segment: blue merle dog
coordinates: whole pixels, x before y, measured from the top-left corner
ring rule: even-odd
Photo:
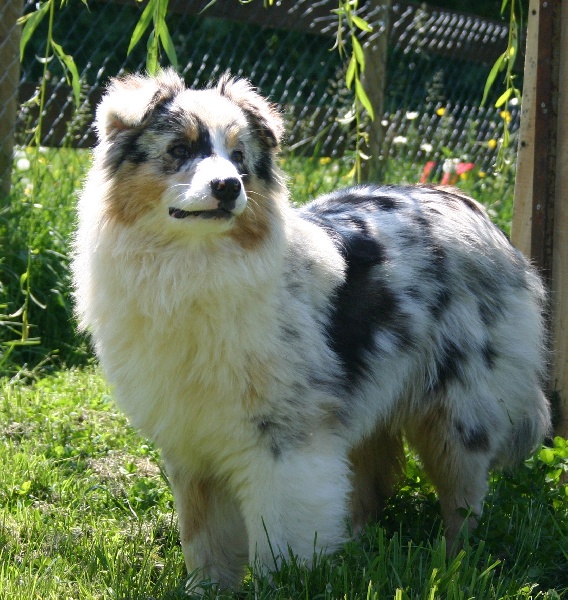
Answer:
[[[97,111],[98,147],[80,202],[73,268],[77,313],[82,327],[90,331],[99,360],[120,404],[136,426],[162,449],[178,511],[183,552],[189,571],[199,568],[222,586],[237,586],[247,561],[269,569],[290,548],[308,563],[316,550],[331,551],[378,514],[401,469],[403,436],[416,451],[437,490],[449,539],[454,540],[463,524],[473,526],[482,509],[490,468],[518,463],[539,445],[549,425],[549,408],[542,390],[545,368],[544,289],[535,271],[492,223],[479,203],[451,188],[364,185],[334,192],[298,209],[291,207],[276,155],[284,128],[278,112],[245,81],[224,76],[216,86],[201,91],[188,90],[176,74],[168,70],[155,77],[129,76],[112,82]]]

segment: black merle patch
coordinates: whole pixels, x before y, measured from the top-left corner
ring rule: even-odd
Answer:
[[[433,318],[437,320],[441,317],[450,305],[452,301],[453,296],[449,287],[444,286],[439,289],[440,290],[436,293],[434,301],[430,304],[429,309]]]
[[[296,342],[301,340],[301,334],[298,329],[292,326],[288,325],[284,325],[280,328],[283,334],[283,338],[288,341]]]
[[[444,392],[449,384],[454,381],[462,381],[464,370],[464,364],[467,359],[465,352],[451,339],[445,338],[442,342],[436,361],[436,370],[435,379],[431,386],[431,391],[435,393]]]
[[[344,236],[342,248],[347,264],[346,282],[338,289],[335,299],[328,332],[332,348],[339,356],[344,366],[349,384],[353,386],[367,371],[367,354],[376,350],[374,343],[377,332],[381,329],[400,330],[402,322],[399,299],[387,285],[380,281],[377,270],[385,259],[385,250],[376,240],[360,232]]]
[[[279,436],[277,431],[281,428],[272,420],[263,418],[257,422],[257,427],[262,436],[267,438],[269,443],[271,453],[275,459],[280,458],[282,451],[281,446],[278,440]]]
[[[382,351],[375,343],[381,331],[387,332],[394,338],[399,349],[408,349],[413,343],[408,319],[402,308],[402,299],[390,287],[384,279],[381,268],[388,258],[386,249],[370,231],[362,211],[354,215],[352,207],[346,210],[345,203],[358,204],[362,210],[365,204],[373,209],[373,196],[358,194],[356,189],[347,193],[339,192],[330,195],[324,203],[317,203],[302,211],[302,216],[323,228],[330,236],[345,259],[347,267],[345,281],[336,292],[327,329],[330,345],[342,362],[348,388],[358,385],[359,381],[367,375],[369,367],[368,357]]]
[[[373,196],[372,199],[373,204],[379,208],[386,211],[391,211],[395,210],[399,208],[400,204],[397,199],[391,196]]]
[[[256,160],[254,166],[254,172],[257,177],[262,180],[268,183],[272,183],[274,179],[273,168],[273,161],[272,154],[270,150],[262,149],[260,156]]]
[[[188,122],[188,116],[186,112],[180,108],[174,106],[172,97],[166,101],[156,106],[149,120],[148,126],[154,131],[159,132],[184,131]]]
[[[493,369],[495,366],[495,362],[498,357],[497,353],[491,344],[488,342],[482,349],[482,354],[484,363],[487,369]]]
[[[287,449],[302,443],[306,440],[306,434],[292,418],[281,418],[262,417],[256,421],[256,425],[262,437],[266,439],[272,455],[275,460],[279,459]]]
[[[328,215],[331,211],[344,212],[346,206],[356,207],[364,209],[375,210],[392,211],[400,208],[401,204],[399,200],[394,196],[386,193],[381,194],[377,194],[375,188],[367,186],[354,186],[354,187],[336,192],[329,195],[330,201],[324,210]],[[337,198],[337,202],[333,201]]]
[[[371,278],[369,265],[354,262],[352,258],[348,265],[346,281],[337,292],[328,330],[331,346],[341,360],[344,367],[349,389],[355,386],[369,371],[368,356],[380,350],[376,345],[375,341],[379,331],[387,331],[393,334],[401,348],[411,345],[411,335],[405,324],[406,320],[401,310],[399,298],[386,285],[375,278]]]
[[[492,297],[486,296],[477,298],[479,314],[483,324],[489,327],[494,326],[497,322],[502,314],[502,307],[498,300]]]
[[[171,141],[169,145],[168,152],[164,157],[164,167],[166,171],[177,171],[189,160],[193,160],[212,156],[213,152],[213,147],[210,132],[204,123],[197,119],[197,136],[190,140],[184,132],[179,132],[179,136]]]
[[[485,216],[484,212],[473,200],[468,197],[464,195],[458,194],[451,194],[447,192],[442,192],[440,195],[446,202],[453,203],[459,206],[460,205],[464,205],[473,212],[479,215]]]
[[[148,154],[140,144],[140,138],[143,132],[141,129],[132,129],[122,131],[115,137],[111,147],[104,157],[104,167],[111,175],[115,175],[118,171],[123,163],[128,162],[136,164],[140,164],[148,160]]]
[[[460,420],[455,423],[455,428],[464,447],[471,452],[488,452],[490,449],[490,442],[489,435],[485,428],[479,424],[473,427],[467,427]]]

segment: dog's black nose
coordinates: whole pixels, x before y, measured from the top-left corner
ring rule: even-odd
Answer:
[[[211,183],[212,196],[219,201],[219,208],[222,208],[226,210],[232,210],[235,206],[235,202],[241,191],[241,183],[239,179],[235,178],[226,178],[228,179],[214,180]]]

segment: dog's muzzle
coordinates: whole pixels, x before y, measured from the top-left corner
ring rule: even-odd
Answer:
[[[213,180],[210,185],[211,189],[211,194],[218,202],[218,207],[214,209],[189,211],[174,207],[169,207],[169,215],[174,218],[179,219],[184,219],[190,217],[196,217],[208,219],[228,219],[232,217],[236,205],[236,201],[240,194],[242,189],[242,185],[239,179],[235,177]]]

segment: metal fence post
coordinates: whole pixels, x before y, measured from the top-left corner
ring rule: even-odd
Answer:
[[[15,128],[18,104],[18,90],[20,73],[19,48],[21,29],[16,22],[23,12],[23,0],[0,0],[0,64],[2,68],[0,79],[0,199],[8,196],[10,192]]]

